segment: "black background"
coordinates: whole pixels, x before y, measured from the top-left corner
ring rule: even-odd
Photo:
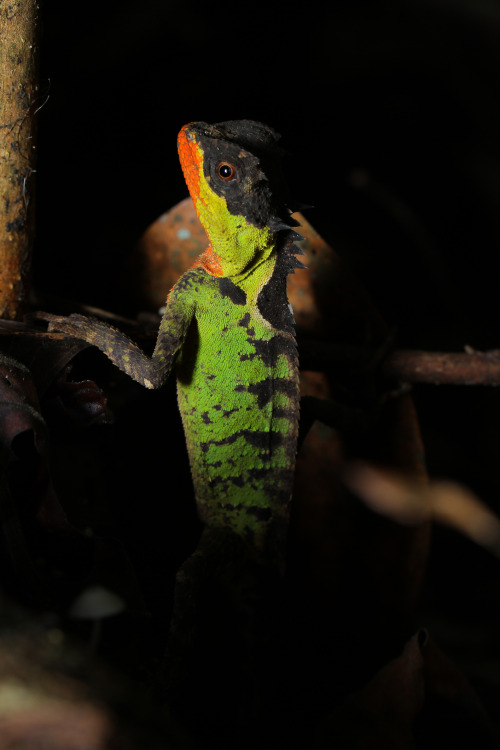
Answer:
[[[41,101],[50,96],[38,116],[37,236],[34,283],[43,291],[121,312],[135,313],[120,286],[124,260],[147,225],[187,194],[176,154],[176,133],[184,123],[194,120],[259,119],[278,129],[290,154],[290,181],[299,200],[314,205],[307,216],[363,282],[395,332],[397,346],[460,351],[467,344],[478,349],[499,347],[497,254],[500,243],[500,138],[500,3],[483,0],[420,0],[273,4],[107,0],[92,5],[53,0],[42,7]],[[500,512],[498,465],[500,399],[495,389],[415,387],[430,474],[464,481]],[[498,617],[498,563],[467,540],[437,529],[428,585],[428,600],[439,599],[441,612],[482,624]],[[477,644],[483,636],[477,630],[462,631],[463,637]],[[487,658],[500,659],[498,649]]]
[[[103,2],[93,11],[55,0],[42,9],[42,96],[50,96],[39,116],[37,283],[64,293],[105,307],[128,306],[117,285],[121,262],[147,224],[187,193],[176,155],[176,133],[189,120],[219,121],[246,117],[266,121],[282,133],[290,154],[290,178],[298,199],[315,207],[308,216],[368,287],[391,324],[397,326],[402,344],[414,346],[495,346],[497,306],[494,266],[500,231],[497,203],[500,188],[499,119],[499,4],[453,0],[433,2],[373,2],[243,5],[237,3]]]
[[[265,121],[280,131],[289,153],[290,180],[298,200],[315,206],[307,216],[363,282],[395,332],[399,347],[462,351],[464,344],[480,349],[498,347],[498,296],[497,257],[500,240],[500,95],[500,4],[473,0],[269,4],[140,2],[106,0],[93,10],[54,0],[42,8],[41,101],[50,96],[39,116],[35,283],[46,292],[130,314],[137,312],[122,290],[123,263],[142,231],[164,211],[187,194],[176,154],[176,133],[185,122],[200,119],[211,122],[245,117]],[[496,467],[498,397],[494,391],[420,388],[425,394],[422,419],[435,418],[430,440],[440,445],[441,457],[428,450],[431,469],[447,475],[456,463],[460,478],[485,484]]]
[[[42,11],[42,96],[50,96],[39,117],[37,280],[56,288],[64,277],[66,292],[105,305],[125,303],[116,284],[121,262],[147,224],[186,193],[174,146],[177,132],[186,121],[201,119],[211,122],[244,117],[263,120],[281,132],[290,154],[291,179],[297,198],[316,207],[307,215],[358,273],[407,344],[429,346],[431,342],[495,346],[496,280],[493,270],[500,229],[497,207],[500,169],[498,137],[500,4],[467,1],[277,4],[245,6],[234,3],[102,2],[96,11],[76,11],[73,4],[51,0]]]

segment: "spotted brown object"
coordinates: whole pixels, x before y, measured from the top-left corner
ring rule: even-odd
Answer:
[[[206,248],[208,244],[208,238],[195,212],[192,199],[186,198],[161,216],[146,230],[140,239],[131,263],[131,274],[140,307],[156,310],[162,307],[171,288],[180,277]]]

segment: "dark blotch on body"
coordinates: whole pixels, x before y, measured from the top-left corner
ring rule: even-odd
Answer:
[[[201,442],[200,445],[201,449],[206,453],[212,445],[216,446],[229,445],[235,442],[241,434],[241,432],[236,432],[220,440],[210,440],[205,442]]]
[[[245,291],[233,283],[229,278],[221,277],[219,280],[219,289],[222,297],[228,297],[235,305],[242,305],[246,304],[246,295]]]
[[[261,410],[272,399],[273,393],[273,378],[269,377],[264,380],[249,385],[247,390],[250,393],[257,396],[257,405]]]
[[[266,451],[270,449],[273,450],[273,449],[282,445],[284,439],[282,434],[274,431],[262,431],[242,430],[240,434],[243,436],[247,443],[259,449]]]
[[[235,443],[241,436],[250,445],[264,451],[272,450],[282,445],[284,441],[284,437],[281,433],[273,431],[256,431],[245,429],[236,432],[220,440],[211,440],[199,443],[202,451],[206,453],[212,445],[215,446],[229,445]]]
[[[286,282],[287,276],[290,271],[290,241],[288,237],[282,238],[283,246],[278,249],[278,257],[271,277],[260,292],[257,301],[258,308],[264,318],[276,329],[294,333],[294,320],[288,302],[286,287]]]
[[[175,284],[175,288],[177,292],[183,291],[190,288],[194,283],[203,284],[207,277],[206,271],[197,269],[193,269],[183,274]]]
[[[238,487],[243,487],[245,483],[242,477],[236,476],[231,476],[227,477],[212,477],[210,480],[210,484],[213,486],[217,486],[221,487],[226,490],[230,489],[229,488],[229,484],[232,484]],[[229,504],[225,504],[227,505],[220,506],[226,509],[233,509],[236,507]],[[216,466],[213,463],[212,466]]]
[[[251,385],[247,387],[248,392],[257,396],[257,406],[262,409],[272,399],[274,392],[283,393],[291,398],[297,398],[297,388],[296,383],[285,378],[274,378],[270,377]]]
[[[274,337],[267,341],[263,340],[254,340],[252,342],[258,355],[266,365],[271,367],[276,365],[279,355],[283,354],[288,357],[290,361],[294,364],[297,357],[297,348],[295,339],[289,336],[280,335]]]
[[[296,410],[291,408],[275,407],[273,410],[273,418],[282,418],[286,419],[291,422],[295,422],[296,416]]]
[[[252,515],[258,520],[262,522],[266,522],[270,520],[272,516],[272,512],[270,508],[265,508],[258,506],[250,506],[247,508],[247,512]]]

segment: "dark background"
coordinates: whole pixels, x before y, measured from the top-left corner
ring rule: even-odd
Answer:
[[[500,232],[497,206],[500,187],[499,119],[500,4],[478,0],[375,2],[257,4],[105,0],[95,12],[76,12],[74,4],[53,0],[42,8],[42,91],[50,96],[39,116],[37,283],[57,292],[106,307],[126,306],[117,284],[122,261],[146,226],[187,193],[176,155],[176,133],[186,121],[201,119],[211,122],[244,117],[263,120],[281,132],[290,154],[290,177],[298,199],[315,207],[307,215],[363,280],[392,325],[397,326],[402,344],[412,346],[495,346],[497,312],[495,258]]]
[[[42,15],[42,99],[50,97],[39,115],[38,209],[35,283],[45,291],[119,312],[137,313],[123,290],[123,264],[143,230],[164,211],[187,194],[176,154],[176,134],[184,122],[199,119],[211,122],[244,117],[263,120],[283,134],[284,144],[292,155],[289,161],[290,181],[299,200],[314,206],[307,216],[363,282],[395,332],[397,346],[460,351],[466,344],[478,349],[498,347],[499,307],[497,257],[500,240],[500,3],[477,0],[418,1],[260,4],[103,1],[96,12],[76,12],[74,4],[54,0],[45,4]],[[418,388],[417,401],[424,392],[422,420],[435,420],[427,442],[431,472],[454,474],[497,497],[496,474],[498,396],[493,391]]]
[[[260,119],[278,129],[290,154],[290,180],[297,198],[314,206],[307,216],[363,282],[395,332],[397,346],[460,351],[467,344],[478,349],[499,347],[497,257],[500,237],[500,3],[483,0],[404,0],[397,2],[319,2],[272,4],[107,0],[90,6],[54,0],[44,3],[41,45],[42,98],[50,97],[38,116],[37,236],[35,282],[38,289],[119,312],[136,313],[121,289],[123,262],[146,226],[187,194],[176,155],[176,133],[190,120]],[[498,463],[500,397],[494,389],[420,387],[414,388],[431,475],[464,481],[500,512]],[[436,529],[426,596],[428,610],[439,601],[435,624],[452,617],[456,627],[440,631],[463,660],[481,642],[490,669],[500,661],[500,650],[487,625],[498,621],[499,563],[451,531]],[[475,651],[475,675],[480,688],[495,681],[478,666],[482,656]],[[456,622],[466,623],[457,644]]]

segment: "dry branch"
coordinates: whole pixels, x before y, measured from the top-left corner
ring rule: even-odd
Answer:
[[[448,353],[402,350],[398,350],[389,355],[382,366],[384,375],[406,382],[415,383],[427,383],[437,385],[487,385],[491,386],[500,385],[500,350],[492,350],[485,352],[468,351],[461,353]]]
[[[405,383],[426,383],[436,385],[472,385],[495,386],[500,385],[500,350],[475,351],[466,346],[465,352],[433,352],[417,350],[397,350],[387,353],[385,351],[371,352],[359,346],[351,346],[307,339],[299,339],[300,364],[303,370],[348,372],[360,374],[380,371],[385,377]]]
[[[38,5],[35,0],[0,0],[0,318],[21,319],[27,297],[34,229],[33,194],[33,181],[35,162],[35,138],[34,115],[37,108],[38,81],[37,74],[37,45],[36,40]]]

